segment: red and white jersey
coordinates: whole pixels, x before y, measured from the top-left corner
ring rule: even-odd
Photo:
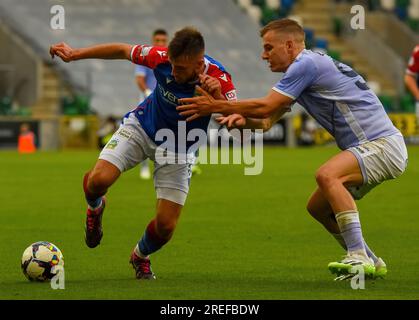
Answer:
[[[177,135],[178,129],[178,124],[186,119],[185,117],[180,115],[176,108],[179,104],[179,99],[192,97],[196,95],[196,85],[200,85],[198,81],[183,83],[177,83],[172,75],[172,66],[168,59],[167,48],[145,45],[135,45],[131,51],[131,61],[136,64],[142,65],[153,69],[157,84],[151,95],[150,95],[134,110],[129,113],[134,112],[142,127],[151,139],[158,145],[163,142],[155,139],[156,133],[161,129],[169,129]],[[218,79],[221,85],[221,94],[228,100],[236,100],[236,91],[230,75],[221,64],[209,56],[205,55],[205,68],[203,73]],[[200,129],[206,132],[210,120],[210,116],[205,116],[186,123],[186,129],[187,133],[191,130],[196,129]],[[194,144],[194,141],[187,141],[187,147]]]
[[[168,58],[167,47],[162,47],[146,45],[135,45],[131,51],[131,61],[136,64],[145,66],[154,70],[161,64],[166,64],[170,65],[170,73],[171,71],[171,66]],[[221,91],[227,100],[236,100],[237,98],[236,90],[232,81],[231,76],[219,62],[205,54],[205,69],[203,73],[218,79],[221,85]],[[163,68],[166,69],[163,73],[167,72],[167,68]]]
[[[418,76],[419,74],[419,44],[417,45],[416,45],[410,58],[408,64],[406,71],[406,73],[407,73],[414,76]]]

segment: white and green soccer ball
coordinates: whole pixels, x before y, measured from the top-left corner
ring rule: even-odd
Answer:
[[[52,279],[60,268],[64,266],[64,261],[63,256],[59,248],[50,242],[44,241],[40,241],[30,245],[24,252],[22,257],[21,266],[24,275],[31,281],[47,281]]]

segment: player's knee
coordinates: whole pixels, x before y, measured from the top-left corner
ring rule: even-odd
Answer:
[[[320,168],[316,173],[315,178],[318,185],[321,189],[327,189],[331,187],[336,182],[336,178],[326,169],[324,168]]]
[[[87,185],[87,186],[90,191],[95,192],[101,191],[108,188],[112,183],[113,182],[111,178],[105,173],[100,171],[94,170],[89,174]]]

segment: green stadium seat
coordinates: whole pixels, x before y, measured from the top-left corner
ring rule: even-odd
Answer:
[[[81,114],[86,115],[90,113],[90,108],[89,99],[87,96],[79,95],[77,95],[75,101],[75,105],[77,109],[79,114]]]
[[[373,11],[379,9],[381,7],[380,0],[369,0],[368,3],[368,9],[369,11]]]
[[[339,37],[341,35],[343,27],[343,23],[341,18],[339,17],[334,17],[332,18],[333,32],[336,37]]]
[[[32,115],[32,111],[29,107],[25,107],[21,106],[16,112],[16,115],[23,116],[30,116]]]
[[[261,8],[265,6],[265,0],[252,0],[252,4],[257,6],[261,7]]]
[[[409,6],[410,2],[410,0],[396,0],[396,7],[407,8]]]
[[[394,112],[398,110],[395,107],[394,100],[392,97],[385,95],[379,95],[378,97],[381,102],[383,105],[386,112]]]
[[[314,29],[308,28],[304,28],[304,31],[306,35],[305,41],[307,49],[309,49],[313,48],[314,44],[314,40],[315,36]]]
[[[11,114],[12,106],[12,101],[10,97],[5,96],[0,99],[0,115],[7,115]]]
[[[407,21],[408,26],[413,30],[411,31],[418,32],[419,32],[419,19],[416,19],[408,18]]]
[[[341,59],[341,55],[339,51],[332,50],[328,50],[327,53],[330,57],[338,61],[342,60]]]
[[[268,7],[263,7],[262,12],[262,17],[261,21],[262,25],[266,25],[267,24],[271,21],[279,18],[279,13],[275,10],[272,9]]]
[[[415,102],[413,96],[409,94],[404,94],[400,99],[400,107],[401,111],[406,112],[412,113],[415,112]]]

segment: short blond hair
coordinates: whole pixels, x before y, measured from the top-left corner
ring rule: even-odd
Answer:
[[[303,29],[296,21],[291,19],[286,18],[284,19],[280,19],[272,21],[265,26],[260,30],[260,36],[263,37],[267,32],[272,31],[279,32],[287,34],[293,34],[297,41],[305,42],[305,33]]]

